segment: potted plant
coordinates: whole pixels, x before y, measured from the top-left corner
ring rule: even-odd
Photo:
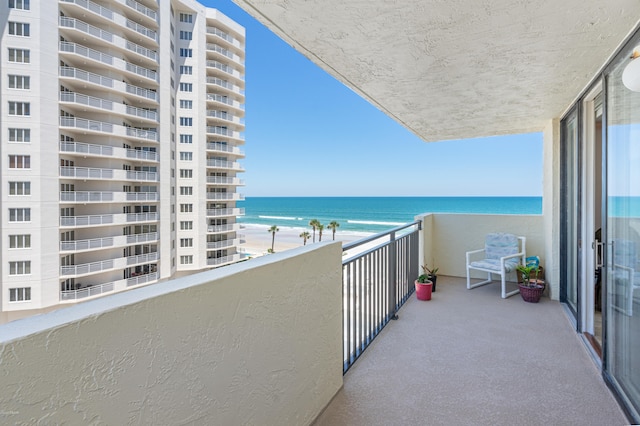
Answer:
[[[435,292],[436,290],[436,285],[438,268],[435,268],[429,269],[427,265],[422,265],[421,267],[423,270],[423,275],[426,275],[428,279],[432,282],[432,291]]]
[[[524,301],[531,303],[538,303],[545,288],[545,281],[541,278],[542,268],[539,264],[539,258],[535,256],[527,258],[525,264],[519,264],[516,268],[519,273],[519,283],[520,293]]]
[[[433,283],[429,279],[428,275],[422,273],[415,282],[416,295],[418,300],[431,300],[432,290]]]

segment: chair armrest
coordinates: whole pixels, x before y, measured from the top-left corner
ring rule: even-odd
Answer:
[[[475,250],[466,252],[466,256],[467,264],[468,264],[471,257],[471,255],[485,252],[485,249],[478,249],[480,250]]]
[[[505,256],[500,258],[501,260],[506,259],[504,260],[517,257],[521,257],[525,255],[524,251],[519,253],[517,253],[510,255]]]

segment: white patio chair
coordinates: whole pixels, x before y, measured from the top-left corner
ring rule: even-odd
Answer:
[[[634,291],[640,288],[640,274],[638,267],[640,264],[637,255],[636,246],[635,242],[627,240],[620,239],[613,241],[613,271],[612,275],[613,281],[609,286],[609,296],[612,302],[612,307],[617,310],[629,316],[633,316],[633,309]]]
[[[489,284],[493,281],[493,273],[501,276],[502,293],[501,294],[502,298],[506,298],[519,293],[519,289],[507,293],[506,288],[506,278],[507,274],[516,270],[516,266],[521,263],[524,264],[526,256],[526,238],[506,233],[491,233],[486,236],[485,241],[485,248],[477,250],[466,252],[467,288],[470,289]],[[475,270],[487,272],[489,279],[477,283],[471,284],[470,271]]]

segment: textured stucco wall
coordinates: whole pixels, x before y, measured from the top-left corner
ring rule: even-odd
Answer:
[[[107,297],[5,325],[0,328],[0,376],[3,380],[0,395],[0,424],[16,423],[121,424],[187,424],[229,425],[240,424],[275,425],[309,424],[342,386],[342,329],[341,244],[331,243],[305,247]]]
[[[560,236],[561,232],[560,215],[561,162],[560,147],[560,123],[558,119],[548,121],[543,134],[543,165],[544,169],[543,180],[543,208],[546,268],[545,272],[549,287],[550,297],[559,301],[560,291]]]
[[[423,262],[439,267],[439,274],[460,277],[466,277],[466,251],[484,248],[484,240],[487,234],[493,232],[507,232],[526,237],[526,251],[528,256],[537,255],[541,258],[541,264],[545,266],[545,241],[542,215],[500,215],[478,214],[430,214],[424,216],[423,225],[424,249]],[[487,277],[482,273],[473,273],[475,277]]]

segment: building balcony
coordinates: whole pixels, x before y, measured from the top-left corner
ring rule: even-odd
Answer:
[[[240,132],[221,126],[206,126],[206,133],[210,135],[219,135],[224,136],[230,139],[233,139],[239,142],[244,143],[244,136]]]
[[[71,129],[75,129],[84,133],[99,134],[112,134],[117,136],[128,137],[134,139],[141,139],[147,142],[158,142],[158,133],[154,130],[136,128],[113,124],[108,122],[104,122],[76,117],[69,117],[65,116],[60,118],[60,127]]]
[[[133,119],[138,122],[154,125],[158,125],[158,115],[156,111],[139,108],[101,98],[74,92],[60,92],[60,102],[66,105],[70,112],[74,112],[74,106],[77,106],[78,111],[86,111],[91,110],[100,113],[109,112],[117,114],[125,118]]]
[[[87,35],[94,37],[94,43],[102,45],[105,47],[115,48],[119,48],[122,54],[135,54],[136,60],[146,63],[149,66],[158,66],[158,55],[157,51],[139,45],[110,32],[94,26],[76,18],[61,16],[59,19],[59,26],[63,29],[71,29],[65,38],[73,37],[74,32],[80,33],[78,39],[85,40]]]
[[[215,234],[220,233],[226,233],[241,230],[243,226],[237,223],[232,223],[234,224],[218,225],[208,225],[207,228],[207,233],[211,233]]]
[[[206,199],[209,200],[236,200],[234,201],[244,200],[244,195],[242,194],[234,193],[212,192],[207,192],[206,195]]]
[[[212,118],[224,121],[226,123],[228,123],[240,128],[240,130],[244,130],[244,124],[245,126],[244,118],[237,116],[226,111],[212,110],[207,110],[206,113],[207,118]]]
[[[123,235],[108,237],[69,241],[60,241],[60,252],[81,252],[101,249],[106,248],[125,246],[147,242],[157,242],[159,237],[157,232],[150,232],[152,233],[147,233],[128,235]]]
[[[157,47],[157,32],[154,30],[138,23],[110,9],[90,0],[59,0],[60,4],[63,6],[67,16],[82,16],[83,20],[93,24],[102,23],[109,26],[119,25],[127,34],[127,38],[138,38],[139,35],[143,35],[148,42],[153,42]]]
[[[227,77],[233,78],[240,83],[244,83],[244,74],[235,68],[228,65],[215,60],[207,60],[206,63],[207,68],[214,70],[217,70]]]
[[[207,43],[206,46],[207,52],[210,52],[214,54],[213,56],[217,55],[223,60],[230,60],[234,62],[239,68],[244,68],[244,60],[240,56],[236,54],[232,51],[223,47],[216,43]]]
[[[498,224],[507,231],[526,229],[533,253],[545,244],[538,232],[542,216],[430,215],[421,219],[422,230],[375,239],[375,247],[347,257],[340,243],[313,244],[119,294],[5,325],[0,336],[0,344],[9,345],[11,356],[5,357],[3,385],[13,388],[51,374],[51,370],[72,371],[81,365],[87,372],[110,371],[93,376],[94,386],[102,391],[82,395],[83,415],[98,416],[107,424],[120,424],[131,419],[156,423],[177,423],[191,415],[205,423],[312,424],[321,425],[420,424],[624,424],[628,423],[568,320],[561,304],[545,298],[538,304],[527,304],[518,297],[501,299],[499,283],[467,291],[464,279],[447,276],[465,268],[461,254],[488,228]],[[77,375],[62,374],[55,381],[43,380],[27,394],[12,394],[3,400],[3,409],[15,414],[14,422],[29,419],[46,409],[51,421],[71,419],[76,409],[67,403],[77,397]],[[411,285],[423,259],[433,255],[432,248],[438,249],[441,273],[432,301],[416,301]],[[163,411],[127,411],[133,402],[161,407]],[[68,342],[102,341],[109,336],[109,345],[73,345]],[[153,365],[152,369],[140,374],[140,365]],[[128,330],[114,337],[112,330]],[[174,398],[182,394],[189,404]]]
[[[114,270],[124,269],[128,267],[140,265],[157,261],[159,257],[157,251],[149,253],[125,257],[110,259],[89,263],[74,265],[61,266],[60,271],[60,276],[65,278],[87,276],[93,274]]]
[[[73,179],[94,180],[136,181],[158,182],[159,178],[158,173],[154,172],[140,171],[136,171],[116,169],[89,168],[83,167],[68,167],[64,166],[60,168],[60,177]]]
[[[100,145],[77,142],[60,142],[60,151],[69,154],[76,154],[83,157],[95,157],[93,158],[110,157],[116,159],[122,159],[142,161],[156,163],[160,160],[157,152],[134,149],[129,149],[104,145]]]
[[[237,235],[238,238],[221,241],[213,242],[207,242],[206,248],[209,250],[222,249],[239,245],[247,242],[244,240],[242,235]]]
[[[208,159],[206,165],[209,168],[225,169],[229,170],[240,171],[244,171],[241,166],[240,163],[231,161],[221,160]]]
[[[207,176],[207,184],[212,185],[235,186],[240,186],[245,185],[244,180],[234,177],[211,176]]]
[[[242,49],[242,45],[240,41],[229,34],[227,32],[223,31],[216,27],[210,26],[206,26],[206,33],[209,35],[215,36],[216,39],[221,40],[238,49]]]
[[[236,155],[243,158],[245,154],[243,150],[236,146],[227,144],[212,142],[208,142],[206,146],[206,150],[216,152],[227,154],[231,154]]]
[[[217,258],[208,258],[207,261],[207,265],[210,266],[220,266],[235,263],[241,260],[242,256],[241,254],[235,254],[231,255]]]
[[[159,193],[155,192],[132,192],[110,191],[60,191],[60,203],[68,204],[69,203],[113,203],[124,203],[134,201],[148,201],[155,202],[159,201]]]
[[[74,290],[63,290],[60,294],[60,298],[61,302],[74,302],[81,300],[103,295],[105,294],[124,290],[130,287],[137,286],[144,284],[149,284],[157,282],[159,276],[157,272],[150,272],[152,273],[138,275],[130,278],[121,280],[88,286]]]
[[[73,42],[61,41],[59,45],[59,52],[62,54],[72,54],[80,56],[83,61],[88,60],[94,62],[94,66],[98,68],[104,68],[104,64],[110,66],[113,70],[127,74],[133,78],[143,77],[152,82],[157,84],[157,71],[145,67],[139,66],[121,59],[94,49]]]
[[[157,105],[158,99],[158,95],[155,91],[132,85],[123,82],[109,77],[72,67],[61,66],[59,75],[62,81],[67,85],[81,90],[86,87],[91,87],[95,90],[105,91],[106,92],[113,91],[121,93],[125,97],[133,96],[136,101],[141,102],[152,101],[152,105]]]
[[[207,209],[206,214],[207,217],[221,217],[240,216],[245,215],[245,208],[227,208],[225,209]]]
[[[211,85],[216,87],[214,88],[219,88],[226,89],[222,92],[227,92],[232,95],[244,96],[245,92],[243,88],[228,81],[215,77],[206,77],[206,84]]]
[[[127,10],[135,11],[137,19],[146,19],[146,25],[153,25],[157,26],[157,12],[153,10],[134,0],[116,0],[117,3],[127,6],[129,9]]]
[[[206,99],[209,103],[213,104],[222,105],[226,108],[227,107],[231,107],[238,111],[242,113],[244,112],[244,105],[238,101],[228,96],[222,95],[215,93],[207,93]]]
[[[159,213],[155,212],[150,212],[146,213],[129,213],[113,214],[91,215],[69,216],[60,216],[60,227],[64,228],[68,227],[72,228],[105,226],[118,225],[122,225],[134,223],[146,223],[159,221]]]

